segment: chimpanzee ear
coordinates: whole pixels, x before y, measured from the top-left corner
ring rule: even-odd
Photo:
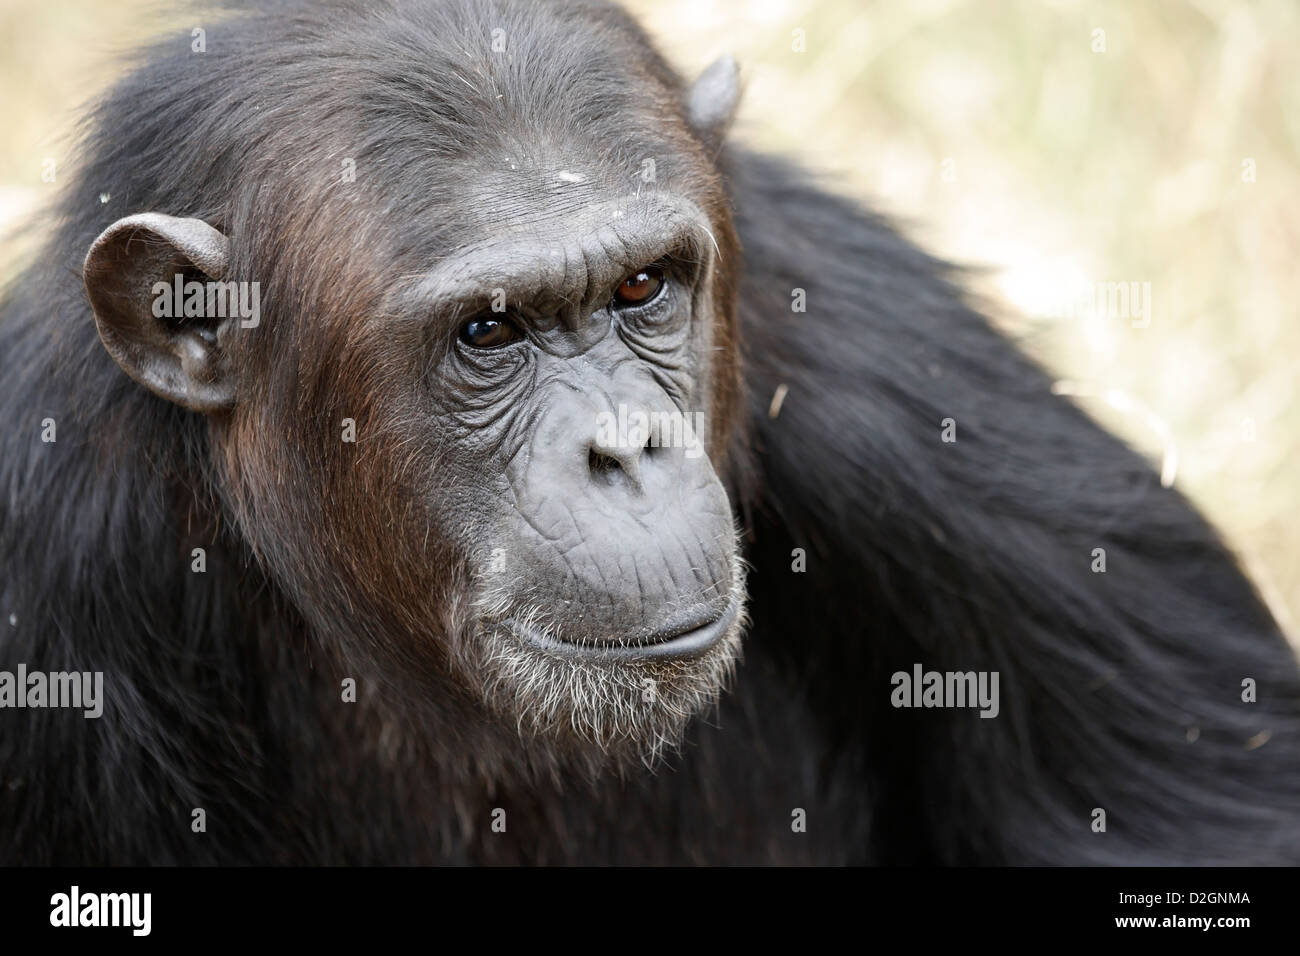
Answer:
[[[735,59],[729,55],[724,55],[711,64],[693,83],[687,94],[687,118],[692,127],[712,150],[720,147],[730,124],[739,100],[739,70]]]
[[[107,228],[93,243],[84,262],[83,277],[101,340],[109,353],[128,375],[160,396],[192,410],[211,413],[234,404],[235,378],[223,348],[221,332],[239,317],[234,310],[209,308],[215,297],[207,294],[207,281],[223,278],[229,259],[229,239],[218,230],[200,220],[146,212],[120,219]]]

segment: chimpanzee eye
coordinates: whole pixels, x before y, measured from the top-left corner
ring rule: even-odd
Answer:
[[[647,304],[657,296],[665,284],[663,270],[653,265],[639,270],[623,280],[615,291],[613,305],[616,309]]]
[[[459,334],[460,340],[466,344],[479,349],[493,349],[507,345],[521,338],[522,334],[515,324],[506,319],[489,317],[477,317],[466,322],[461,328]]]

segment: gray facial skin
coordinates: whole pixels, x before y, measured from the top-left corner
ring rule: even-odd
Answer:
[[[745,588],[730,505],[709,456],[710,345],[714,342],[712,281],[717,254],[704,213],[683,198],[659,194],[595,202],[543,222],[555,231],[554,245],[510,237],[449,260],[402,296],[404,310],[469,316],[439,354],[437,417],[447,430],[446,442],[482,466],[458,478],[458,493],[440,498],[481,522],[483,545],[474,549],[478,635],[468,646],[466,672],[490,675],[488,699],[506,698],[505,714],[526,714],[534,728],[569,723],[605,746],[621,738],[628,727],[649,728],[651,750],[675,738],[682,721],[715,695],[738,653]],[[659,266],[660,288],[644,302],[619,305],[614,296],[622,280],[649,265]],[[464,341],[467,325],[481,319],[510,322],[515,339],[483,349]],[[505,313],[483,312],[484,302],[504,293]],[[639,434],[625,426],[639,415],[646,426]]]
[[[494,287],[508,305],[505,313],[482,312],[484,318],[509,322],[519,337],[506,345],[481,349],[458,339],[447,348],[436,373],[445,386],[439,397],[439,415],[480,468],[474,474],[486,498],[502,504],[489,537],[492,547],[479,556],[487,621],[507,625],[521,638],[575,654],[639,646],[647,656],[670,656],[674,640],[736,612],[734,535],[728,500],[703,448],[709,435],[670,425],[705,421],[701,354],[710,341],[708,285],[714,254],[703,215],[683,201],[633,198],[584,208],[576,223],[567,223],[560,247],[540,245],[535,239],[502,241],[446,263],[414,292],[431,309],[472,311]],[[617,285],[640,266],[663,263],[661,288],[644,303],[621,305],[613,301]]]

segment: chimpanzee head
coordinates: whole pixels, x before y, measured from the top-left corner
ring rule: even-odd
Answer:
[[[473,702],[488,719],[556,741],[643,752],[674,741],[691,715],[716,696],[739,651],[745,584],[730,504],[719,475],[735,436],[740,387],[732,289],[739,254],[715,157],[737,96],[735,65],[724,59],[685,88],[624,15],[604,5],[394,3],[402,17],[366,16],[333,33],[326,17],[304,25],[292,59],[245,27],[227,52],[205,58],[175,54],[177,109],[139,137],[141,173],[124,199],[132,209],[96,238],[85,260],[85,281],[103,345],[127,374],[156,395],[196,412],[202,454],[226,518],[320,642],[344,664],[409,701],[437,694]]]

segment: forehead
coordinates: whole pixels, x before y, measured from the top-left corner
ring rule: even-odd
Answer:
[[[371,168],[384,171],[371,185],[380,195],[376,204],[388,212],[384,229],[403,253],[434,263],[470,248],[491,245],[504,249],[529,243],[536,247],[574,246],[581,255],[591,250],[584,238],[610,228],[618,238],[617,247],[639,256],[637,230],[643,230],[651,243],[676,229],[692,229],[696,238],[709,230],[709,212],[717,208],[721,186],[682,119],[680,99],[661,90],[627,91],[625,77],[613,67],[607,83],[622,91],[609,98],[599,123],[588,116],[594,98],[583,93],[583,84],[593,81],[590,70],[571,90],[556,79],[543,104],[528,90],[499,93],[477,113],[457,114],[455,132],[446,128],[447,102],[411,108],[408,123],[394,131],[381,108],[371,111],[368,120],[377,126]],[[484,75],[491,82],[494,68],[485,66]],[[462,94],[473,102],[475,94],[466,87]],[[445,93],[462,96],[454,87]]]
[[[615,150],[591,142],[584,135],[548,133],[530,140],[523,135],[474,155],[419,159],[404,168],[403,179],[378,186],[388,194],[379,205],[392,212],[378,225],[393,255],[390,268],[406,276],[423,275],[423,291],[471,301],[485,289],[506,288],[513,293],[542,287],[584,299],[628,270],[669,256],[702,265],[714,245],[711,215],[717,204],[715,176],[704,167],[692,168],[683,148],[649,137]]]
[[[531,145],[521,143],[454,165],[440,205],[457,207],[462,213],[461,221],[480,236],[533,231],[543,235],[565,223],[583,226],[590,218],[617,219],[627,211],[649,213],[657,204],[664,209],[694,201],[692,184],[682,173],[681,148],[664,141],[642,140],[615,148],[591,142],[579,135]]]
[[[595,4],[452,2],[396,4],[394,15],[359,20],[344,46],[335,32],[313,38],[308,95],[295,81],[303,64],[284,65],[290,71],[269,95],[281,99],[279,114],[303,114],[308,132],[277,150],[276,177],[302,191],[304,212],[292,223],[300,235],[348,235],[361,250],[347,265],[406,276],[424,273],[469,246],[531,235],[540,246],[591,233],[591,216],[657,196],[681,199],[714,216],[726,213],[716,172],[685,123],[682,86],[638,30],[617,11]],[[352,162],[353,179],[339,184],[340,161]],[[282,163],[285,154],[302,157],[301,161]],[[635,244],[629,227],[618,233]]]
[[[419,192],[408,199],[416,207],[426,204],[462,210],[472,218],[503,220],[522,210],[567,208],[596,199],[667,188],[685,192],[703,168],[699,148],[684,122],[680,96],[660,88],[638,88],[625,63],[611,66],[606,74],[589,69],[572,78],[553,78],[542,103],[534,90],[497,82],[496,72],[503,69],[511,81],[518,80],[514,68],[489,63],[483,65],[480,80],[490,99],[480,90],[452,85],[422,90],[420,101],[403,100],[400,122],[393,122],[394,109],[384,101],[396,91],[379,86],[357,116],[364,157],[382,174],[382,182]]]

